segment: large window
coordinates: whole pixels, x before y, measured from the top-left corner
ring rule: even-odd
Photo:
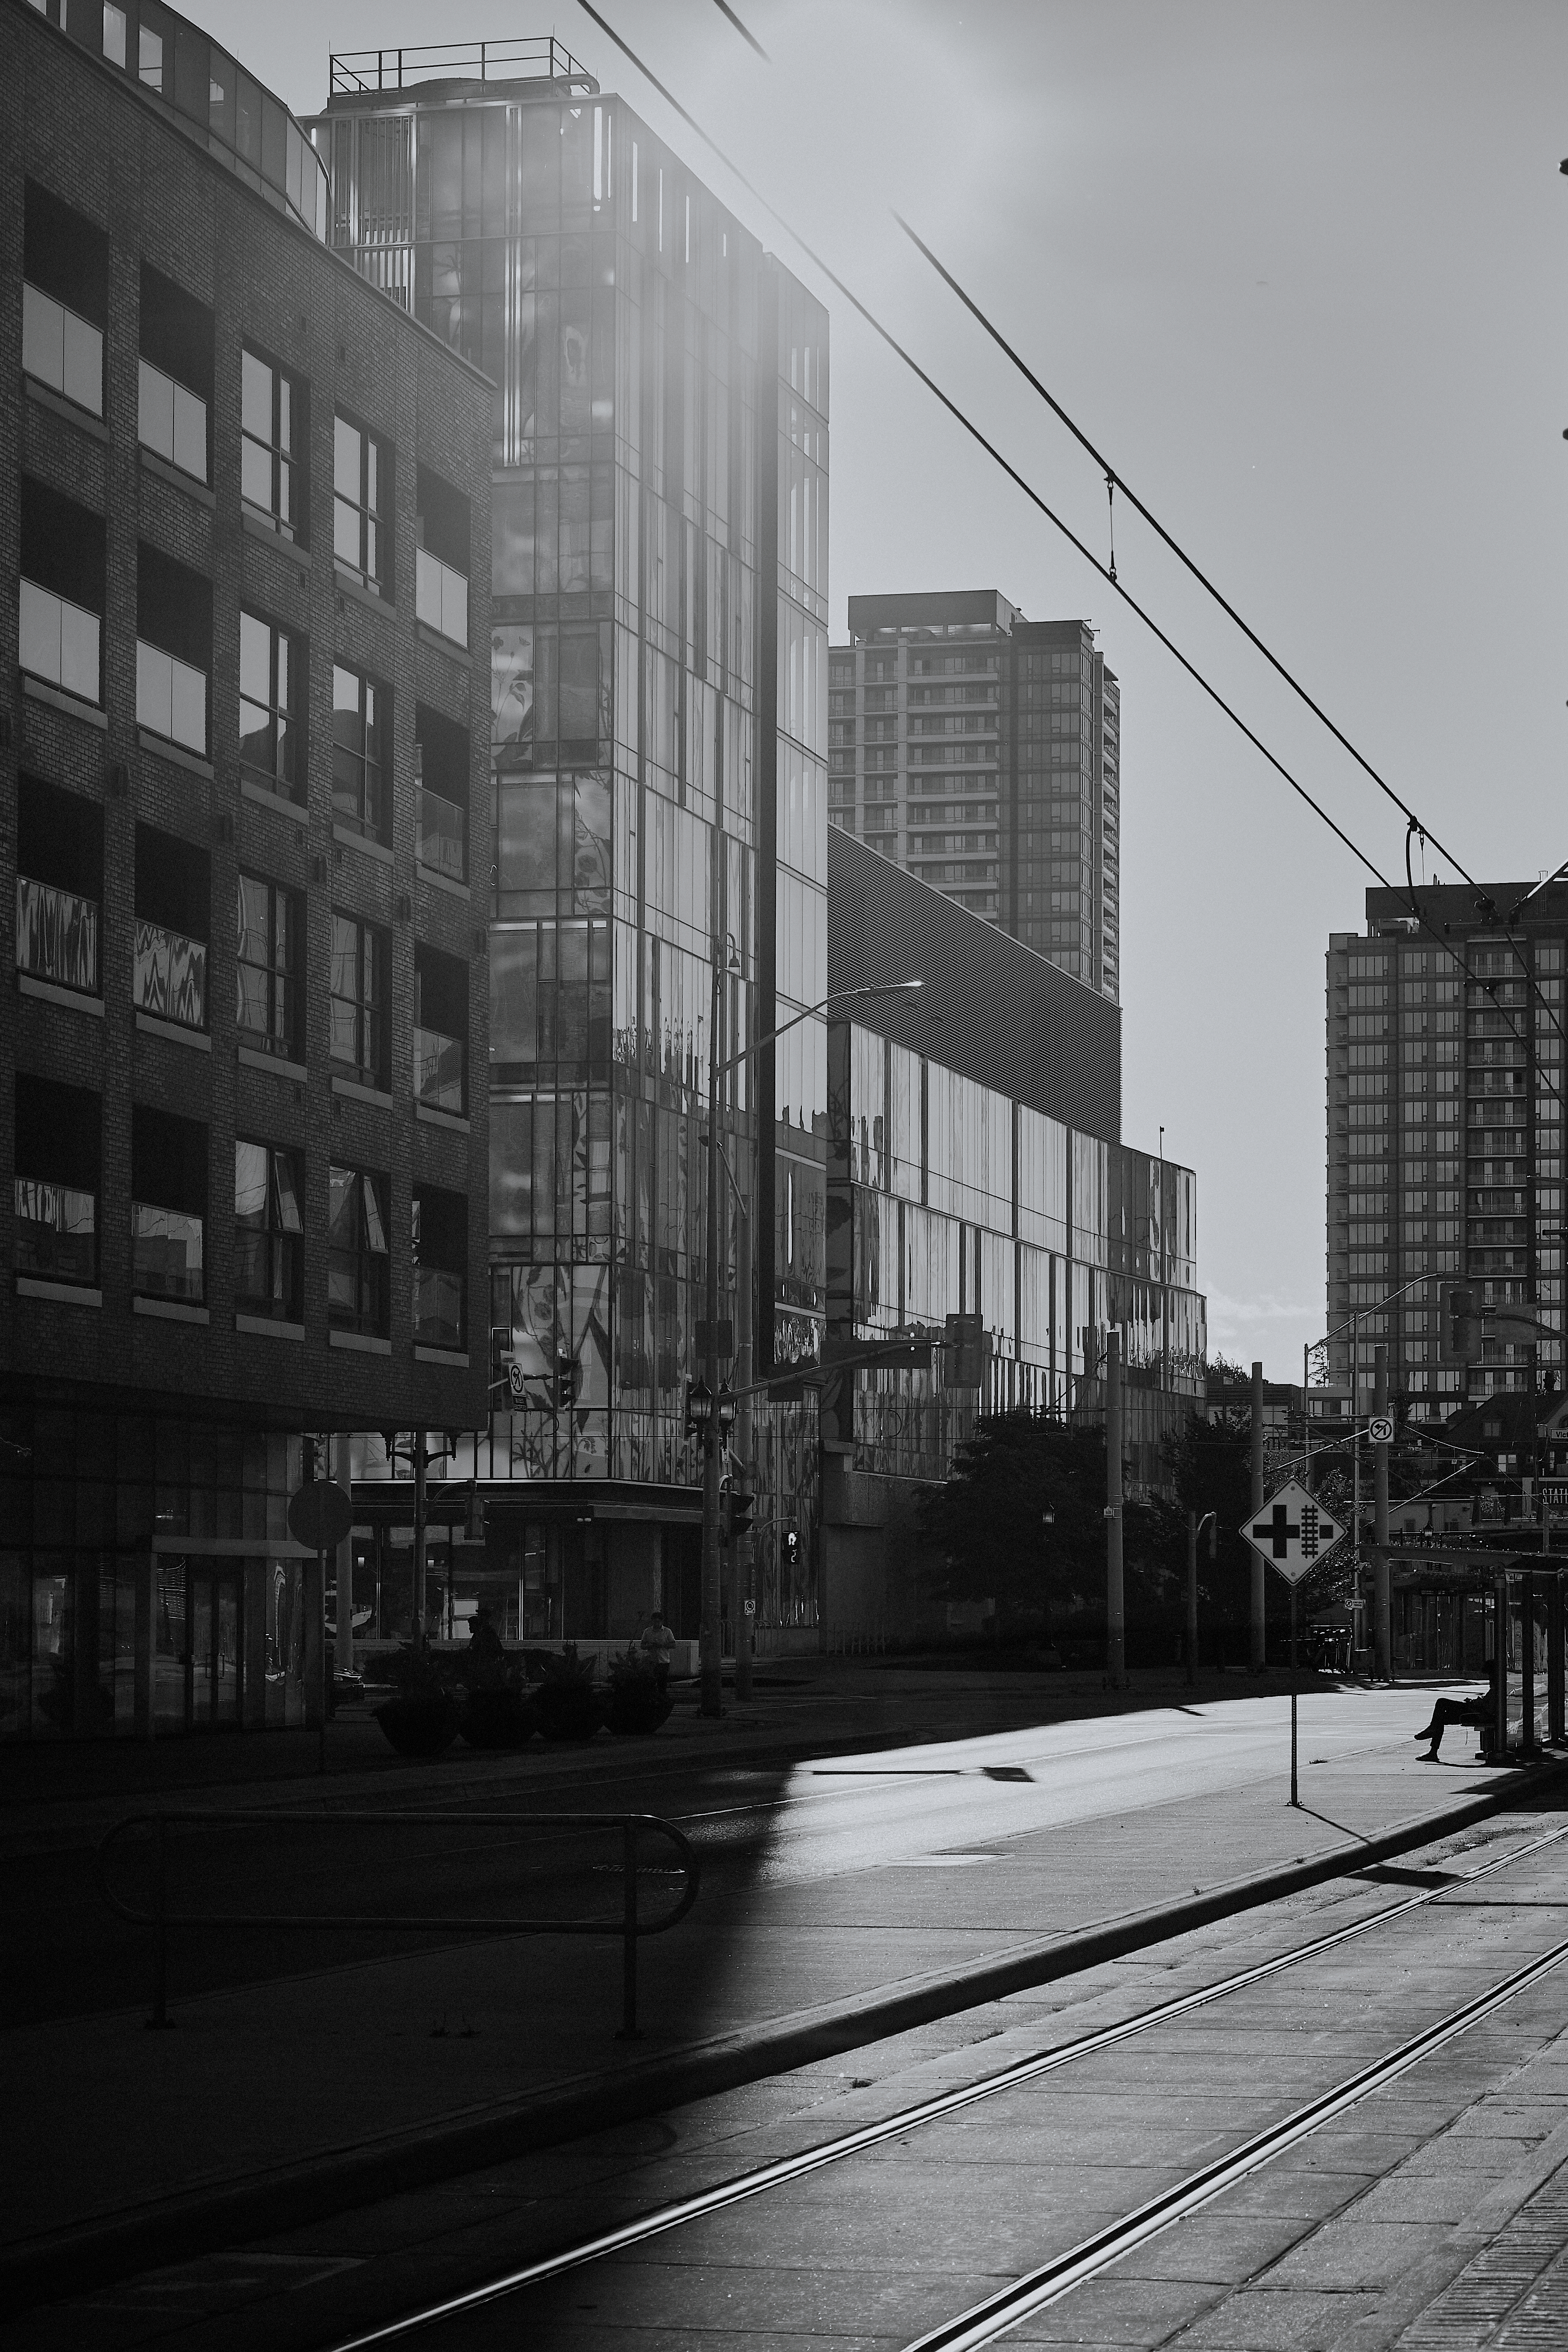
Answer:
[[[468,788],[469,738],[466,729],[422,703],[416,707],[416,858],[425,867],[457,882],[466,882]]]
[[[303,1230],[299,1162],[294,1153],[259,1142],[237,1138],[235,1191],[236,1255],[235,1293],[237,1312],[298,1324],[302,1315]]]
[[[237,889],[237,1028],[240,1043],[291,1059],[300,1059],[304,925],[302,902],[298,894],[263,877],[240,873]]]
[[[375,840],[385,841],[390,829],[390,796],[386,790],[386,769],[390,749],[390,704],[386,690],[371,679],[342,665],[333,664],[333,697],[332,806],[334,821]]]
[[[212,663],[212,585],[208,580],[144,542],[138,548],[137,725],[205,759],[208,750],[209,683]]]
[[[328,1278],[329,1319],[333,1328],[386,1339],[390,1329],[390,1292],[386,1176],[334,1165],[329,1170],[329,1237]]]
[[[305,506],[302,482],[299,478],[299,458],[306,445],[303,389],[281,368],[247,347],[242,353],[241,420],[241,489],[245,503],[288,536],[304,538]]]
[[[18,779],[16,959],[18,971],[50,984],[94,996],[100,991],[100,937],[104,829],[100,806],[80,796],[25,774]]]
[[[459,1351],[466,1344],[466,1294],[468,1245],[467,1201],[464,1195],[426,1186],[416,1187],[413,1199],[414,1336],[416,1344]]]
[[[205,484],[210,478],[209,419],[213,390],[214,337],[212,310],[145,263],[142,268],[139,370],[139,437],[142,446],[181,471]]]
[[[20,668],[45,682],[97,705],[101,699],[101,639],[105,574],[104,520],[24,474],[20,486],[21,512],[18,655]]]
[[[469,504],[468,499],[422,465],[417,475],[416,615],[420,622],[447,638],[467,647],[468,638],[468,606],[470,547]]]
[[[205,1233],[208,1178],[206,1126],[140,1105],[132,1111],[132,1272],[133,1290],[140,1296],[200,1305],[205,1294]]]
[[[298,713],[303,695],[305,664],[301,650],[288,632],[247,612],[240,614],[239,757],[289,797],[298,797],[303,786],[304,766]]]
[[[465,962],[419,942],[416,947],[414,1056],[414,1092],[417,1102],[454,1115],[464,1115],[467,1108],[466,1078],[468,974]]]
[[[345,915],[333,912],[331,973],[331,1052],[332,1060],[352,1069],[362,1082],[383,1090],[387,1083],[388,1026],[386,999],[388,959],[386,937],[378,928]]]
[[[99,417],[103,415],[103,342],[107,320],[108,240],[104,233],[30,180],[25,189],[23,316],[23,367],[26,374]]]
[[[19,1073],[15,1092],[15,1264],[16,1272],[35,1278],[89,1286],[97,1284],[101,1105],[97,1094]]]
[[[195,1032],[206,1027],[206,985],[210,920],[210,857],[205,848],[140,823],[136,829],[133,997],[137,1010]]]
[[[340,413],[334,417],[334,554],[338,562],[355,573],[369,587],[389,594],[391,580],[391,453],[383,441]]]

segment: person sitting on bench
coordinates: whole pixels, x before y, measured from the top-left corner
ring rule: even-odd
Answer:
[[[1440,1698],[1436,1701],[1430,1723],[1414,1735],[1416,1739],[1428,1739],[1431,1743],[1424,1760],[1436,1760],[1445,1727],[1451,1724],[1484,1728],[1495,1719],[1497,1702],[1497,1663],[1495,1659],[1489,1664],[1489,1683],[1487,1690],[1463,1701]]]

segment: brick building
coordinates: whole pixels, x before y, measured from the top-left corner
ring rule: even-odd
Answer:
[[[14,973],[0,1025],[0,1738],[303,1722],[311,1704],[322,1606],[285,1517],[306,1433],[357,1430],[478,1423],[486,1412],[487,792],[490,388],[481,374],[328,250],[325,173],[298,123],[205,35],[163,6],[0,4],[0,54],[12,132],[0,157],[0,633],[15,655],[0,708],[0,955]]]

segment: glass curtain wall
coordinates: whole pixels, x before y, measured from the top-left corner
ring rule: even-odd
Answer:
[[[700,1465],[683,1428],[704,1276],[707,1098],[715,939],[722,944],[721,1054],[826,994],[826,316],[617,99],[493,83],[465,104],[422,104],[418,89],[321,118],[314,135],[332,171],[334,242],[494,380],[491,664],[495,899],[491,911],[490,1188],[492,1370],[515,1385],[476,1451],[479,1477],[697,1484]],[[769,1208],[760,1202],[756,1082],[745,1068],[726,1084],[721,1118],[739,1194],[775,1236],[773,1295],[792,1312],[792,1351],[816,1355],[822,1307],[826,1055],[819,1021],[781,1045],[773,1097],[792,1157]],[[757,1409],[760,1556],[809,1556],[816,1437],[801,1403]],[[735,1318],[740,1246],[734,1191],[723,1184],[721,1316]],[[813,1607],[764,1566],[759,1586],[762,1620]],[[776,808],[757,810],[760,725],[777,761]],[[759,574],[761,542],[776,539],[777,587]],[[776,672],[776,707],[759,716],[759,675]],[[752,1231],[759,1275],[771,1255]]]

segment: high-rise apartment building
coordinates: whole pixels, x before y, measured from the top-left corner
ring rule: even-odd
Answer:
[[[332,245],[491,380],[491,887],[473,898],[490,940],[490,1251],[496,1411],[442,1465],[478,1481],[490,1509],[488,1551],[466,1555],[466,1591],[490,1578],[498,1620],[530,1636],[619,1634],[659,1604],[682,1636],[697,1632],[699,1461],[684,1423],[702,1301],[711,971],[719,942],[724,1059],[826,995],[827,316],[666,144],[551,39],[333,58],[331,98],[312,133],[331,176]],[[722,1321],[732,1328],[731,1379],[817,1356],[823,1322],[826,1030],[811,1018],[725,1079]],[[755,1592],[761,1624],[812,1622],[814,1403],[758,1404],[750,1434],[760,1494]]]
[[[1116,1002],[1120,998],[1120,690],[1084,621],[1031,623],[994,591],[849,597],[849,643],[829,655],[829,820]]]
[[[330,1439],[342,1475],[351,1432],[482,1419],[487,1396],[486,976],[467,893],[486,874],[489,388],[477,371],[328,250],[325,176],[300,125],[201,28],[163,6],[0,4],[7,138],[0,146],[0,949],[8,966],[0,1051],[0,1739],[298,1726],[322,1703],[322,1590],[286,1517],[310,1434]]]
[[[1368,890],[1365,934],[1331,935],[1327,954],[1327,1220],[1329,1384],[1366,1402],[1378,1345],[1387,1348],[1390,1389],[1417,1422],[1440,1422],[1467,1401],[1530,1387],[1532,1372],[1561,1388],[1563,1239],[1563,957],[1568,937],[1568,886],[1516,883],[1422,888],[1418,925],[1403,892]],[[1531,1342],[1485,1338],[1479,1362],[1444,1361],[1439,1289],[1458,1280],[1469,1287],[1479,1311],[1521,1306],[1553,1335]]]

